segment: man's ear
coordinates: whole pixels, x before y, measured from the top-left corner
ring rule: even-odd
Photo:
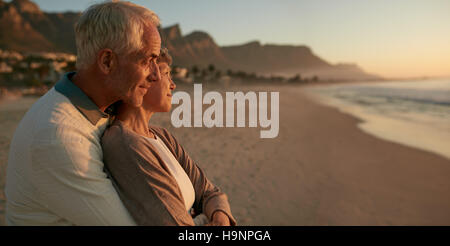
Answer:
[[[98,53],[97,58],[97,64],[100,70],[105,74],[110,74],[112,70],[116,64],[116,57],[112,50],[110,49],[103,49]]]

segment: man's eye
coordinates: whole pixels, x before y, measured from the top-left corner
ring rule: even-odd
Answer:
[[[154,63],[155,58],[151,57],[153,58],[151,58],[144,60],[144,65],[150,65],[153,61]]]

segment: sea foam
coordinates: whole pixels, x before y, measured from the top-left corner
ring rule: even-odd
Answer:
[[[450,79],[441,79],[439,80],[409,81],[397,81],[388,82],[336,85],[312,88],[308,89],[320,102],[337,108],[342,112],[350,114],[362,120],[358,127],[364,131],[379,138],[412,147],[432,152],[450,159]]]

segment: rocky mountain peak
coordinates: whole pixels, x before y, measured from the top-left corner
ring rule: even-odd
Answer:
[[[250,48],[248,47],[257,48],[262,46],[260,42],[258,41],[251,41],[242,45],[244,47]]]
[[[185,36],[186,39],[190,41],[203,41],[205,40],[212,41],[214,42],[212,38],[208,33],[201,31],[193,31],[193,32]]]
[[[289,76],[300,74],[304,76],[317,76],[321,78],[366,78],[371,77],[354,64],[342,64],[334,65],[327,62],[314,54],[308,46],[290,45],[262,44],[258,41],[254,41],[241,45],[236,45],[224,47],[220,47],[208,33],[201,31],[195,31],[183,37],[179,23],[160,30],[163,45],[168,48],[174,60],[175,65],[186,67],[198,66],[203,68],[212,64],[219,70],[229,69],[262,74],[283,74]],[[47,13],[40,10],[39,6],[29,0],[14,0],[7,2],[0,0],[0,49],[24,52],[32,52],[43,51],[76,53],[75,38],[73,26],[81,13]]]
[[[182,38],[181,30],[179,26],[179,24],[177,24],[161,29],[161,35],[165,37],[164,38],[169,40],[173,40],[177,39]]]
[[[41,11],[38,5],[31,1],[27,0],[13,0],[11,3],[12,5],[16,7],[17,10],[21,13],[41,13]]]

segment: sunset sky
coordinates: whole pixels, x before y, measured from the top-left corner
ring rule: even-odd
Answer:
[[[179,22],[184,35],[194,30],[207,31],[219,45],[241,44],[258,39],[261,43],[304,45],[310,46],[315,54],[332,63],[344,62],[357,64],[368,72],[388,77],[446,76],[450,76],[450,0],[307,0],[303,1],[295,0],[271,1],[267,0],[223,1],[199,0],[192,1],[174,0],[132,0],[132,2],[148,7],[159,15],[165,27]],[[42,10],[49,12],[72,10],[81,11],[91,4],[100,1],[86,0],[67,1],[57,0],[35,0]]]

